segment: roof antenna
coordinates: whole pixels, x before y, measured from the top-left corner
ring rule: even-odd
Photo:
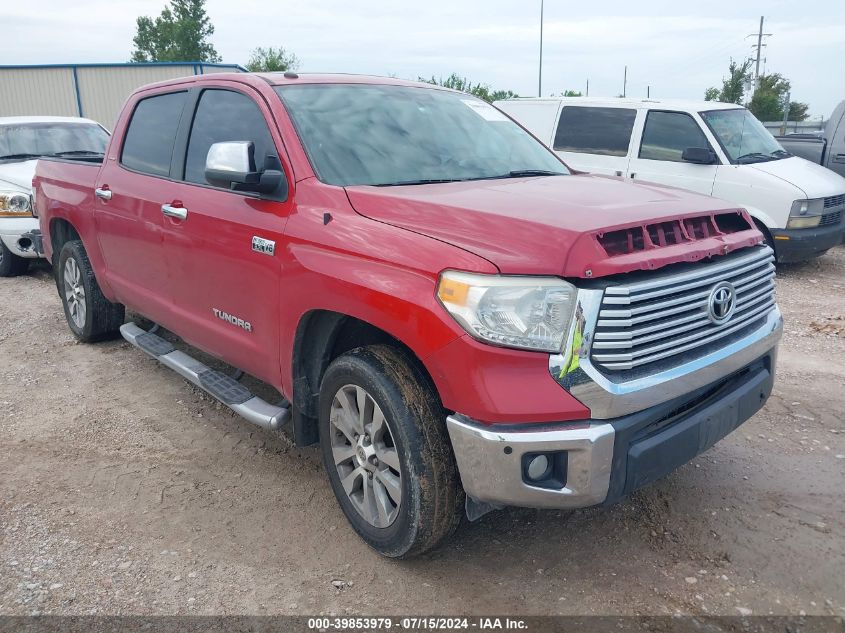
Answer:
[[[285,71],[283,76],[288,79],[298,79],[299,75],[295,72],[291,71]]]

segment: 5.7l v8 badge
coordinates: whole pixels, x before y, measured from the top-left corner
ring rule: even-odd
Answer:
[[[273,256],[275,251],[275,242],[256,236],[252,236],[252,250],[266,255]]]

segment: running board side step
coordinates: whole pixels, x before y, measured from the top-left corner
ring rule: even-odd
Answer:
[[[272,430],[277,430],[289,420],[291,415],[289,407],[276,406],[269,403],[255,395],[243,385],[230,377],[205,365],[187,354],[176,349],[171,343],[155,334],[145,331],[133,322],[121,325],[120,330],[122,337],[215,398],[251,423]]]

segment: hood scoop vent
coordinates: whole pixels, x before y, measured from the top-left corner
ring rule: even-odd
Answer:
[[[608,257],[613,257],[711,238],[753,229],[751,222],[745,213],[738,211],[734,212],[689,217],[678,220],[673,220],[620,229],[596,235],[596,239]]]

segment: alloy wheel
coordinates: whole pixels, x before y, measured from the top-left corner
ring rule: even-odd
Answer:
[[[73,257],[69,257],[65,262],[64,271],[64,290],[69,313],[75,325],[80,329],[84,329],[86,318],[86,313],[85,290],[82,282],[80,269],[77,263]]]
[[[402,499],[402,477],[399,457],[389,425],[380,407],[366,390],[359,386],[350,384],[340,388],[334,396],[330,413],[331,447],[334,462],[343,488],[356,510],[368,523],[378,528],[385,528],[391,525],[398,515]]]

